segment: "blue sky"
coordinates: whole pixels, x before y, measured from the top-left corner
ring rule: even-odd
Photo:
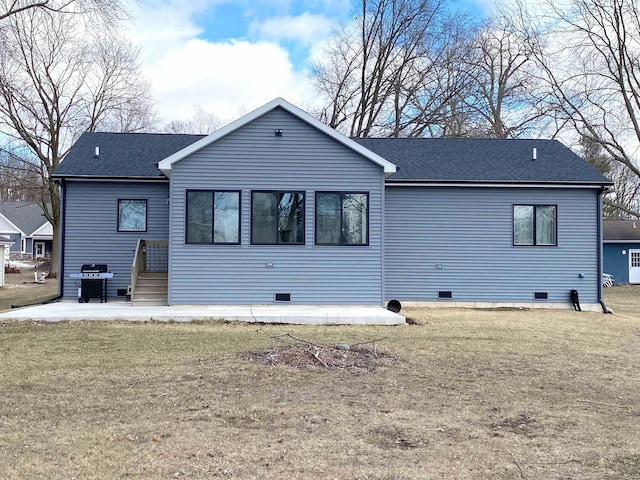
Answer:
[[[351,0],[140,0],[133,8],[134,19],[130,31],[134,41],[140,45],[144,73],[152,85],[152,92],[166,121],[177,119],[184,120],[190,117],[196,105],[216,114],[224,123],[277,97],[281,96],[303,108],[313,108],[315,97],[306,72],[311,59],[322,55],[322,47],[334,28],[350,20],[352,11]],[[475,15],[482,15],[488,7],[489,0],[458,0],[453,7]]]

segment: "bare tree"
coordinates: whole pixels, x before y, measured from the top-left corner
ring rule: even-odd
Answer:
[[[27,11],[38,9],[52,13],[75,14],[97,16],[101,18],[107,25],[112,25],[127,14],[126,13],[122,0],[0,0],[0,21]]]
[[[212,112],[206,111],[201,105],[194,105],[192,117],[188,120],[184,121],[178,120],[173,120],[166,124],[163,130],[168,133],[183,134],[209,134],[220,128],[223,123],[219,117]]]
[[[571,127],[578,137],[600,145],[605,155],[617,165],[618,174],[616,180],[637,185],[640,175],[638,152],[640,140],[640,6],[636,0],[574,0],[561,4],[548,0],[545,8],[550,15],[536,17],[529,11],[528,25],[542,25],[537,37],[541,40],[534,50],[539,70],[538,84],[544,91],[545,98],[554,110],[558,125]],[[610,208],[631,216],[640,217],[637,190],[634,186],[626,195],[613,195],[608,198]]]
[[[538,92],[534,85],[534,71],[535,66],[534,51],[535,44],[530,37],[523,37],[523,30],[518,29],[518,18],[504,8],[499,14],[485,23],[473,40],[470,54],[465,60],[464,64],[470,79],[469,93],[463,97],[469,113],[473,118],[469,125],[472,129],[469,133],[474,136],[504,138],[517,137],[532,129],[537,130],[539,123],[545,120],[549,107],[537,97]]]
[[[0,148],[0,201],[24,201],[32,203],[38,202],[41,196],[42,190],[40,167],[39,162],[35,159],[30,157],[29,152],[24,149],[21,150],[12,145],[8,144]]]
[[[640,178],[636,176],[623,164],[612,159],[606,152],[601,144],[589,137],[583,137],[580,141],[580,152],[581,156],[607,177],[614,182],[614,186],[605,195],[603,201],[603,213],[605,218],[633,218],[632,212],[638,210],[640,197]]]
[[[129,119],[127,124],[137,130],[148,124],[151,101],[138,70],[136,53],[124,40],[105,35],[94,36],[77,24],[74,16],[56,15],[35,8],[8,17],[3,22],[0,46],[0,127],[6,135],[23,143],[37,161],[43,191],[39,200],[45,216],[54,227],[54,249],[52,253],[52,273],[57,274],[60,203],[58,187],[51,179],[51,175],[73,142],[82,131],[115,125],[123,118]]]
[[[452,16],[445,0],[360,0],[354,22],[338,31],[327,45],[324,61],[314,66],[311,76],[316,88],[327,100],[326,106],[318,115],[322,120],[352,136],[384,135],[389,136],[415,136],[424,134],[436,119],[440,120],[450,99],[453,95],[461,78],[460,71],[452,67],[460,61],[460,49],[454,47],[466,31],[460,27],[462,20]]]

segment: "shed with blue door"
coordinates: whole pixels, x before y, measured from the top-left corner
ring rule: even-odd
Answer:
[[[640,284],[640,221],[636,220],[605,220],[603,223],[603,260],[604,272],[612,275],[616,284]]]

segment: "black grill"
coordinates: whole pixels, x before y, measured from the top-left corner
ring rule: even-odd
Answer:
[[[92,298],[99,298],[101,303],[107,301],[107,278],[81,278],[81,291],[79,299],[79,302],[88,302]],[[109,267],[105,264],[83,264],[81,268],[81,274],[93,274],[106,273]]]

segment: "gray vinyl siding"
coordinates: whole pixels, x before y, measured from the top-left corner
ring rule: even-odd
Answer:
[[[21,253],[21,243],[22,235],[19,233],[13,233],[9,234],[4,235],[9,237],[10,241],[14,242],[10,247],[10,253]]]
[[[169,188],[167,183],[122,182],[81,182],[67,181],[65,185],[66,209],[64,221],[65,231],[64,260],[64,298],[76,298],[79,281],[69,278],[70,273],[79,273],[82,264],[107,264],[110,271],[114,273],[114,278],[108,281],[108,296],[116,296],[117,290],[125,288],[132,283],[130,275],[134,252],[138,238],[161,240],[168,240],[168,204]],[[147,232],[117,232],[117,221],[118,199],[147,199]]]
[[[596,302],[598,298],[598,191],[593,189],[515,188],[417,187],[388,187],[386,193],[386,210],[385,225],[386,298],[404,301],[438,301],[438,291],[452,291],[452,301],[471,302],[532,302],[535,292],[548,292],[548,302],[569,302],[569,290],[578,289],[581,302]],[[557,246],[513,246],[512,208],[514,204],[557,204],[558,225]]]
[[[199,151],[173,165],[171,176],[171,224],[169,282],[169,304],[257,304],[274,303],[274,293],[291,293],[291,304],[381,304],[383,300],[382,225],[384,194],[384,177],[382,168],[281,109],[277,108]],[[185,198],[187,189],[241,190],[241,245],[185,245]],[[369,191],[369,246],[314,246],[315,191]],[[250,245],[250,239],[251,190],[305,191],[305,245]],[[283,135],[279,138],[274,135],[275,129],[282,129]]]

